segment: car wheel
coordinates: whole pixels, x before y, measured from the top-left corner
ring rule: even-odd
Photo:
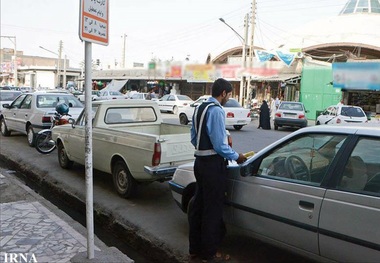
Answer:
[[[10,136],[11,134],[10,130],[9,132],[8,130],[4,119],[3,117],[0,121],[0,126],[1,132],[3,136]]]
[[[278,130],[278,125],[275,124],[274,126],[274,130]]]
[[[174,106],[172,112],[174,113],[172,114],[177,114],[178,112],[178,107],[176,106]]]
[[[233,125],[234,129],[237,130],[241,130],[243,126],[244,125]]]
[[[137,185],[135,180],[130,173],[125,163],[123,163],[125,162],[120,160],[115,163],[112,174],[113,174],[113,182],[118,194],[125,198],[129,198],[133,196],[135,193]]]
[[[73,165],[74,162],[70,160],[68,156],[67,155],[66,151],[62,142],[59,142],[58,145],[58,158],[60,166],[65,169],[70,169]]]
[[[30,147],[34,147],[35,146],[35,142],[36,134],[34,132],[32,125],[29,125],[27,128],[27,137],[28,143]]]
[[[316,125],[320,125],[320,122],[318,121],[317,120]]]
[[[187,117],[186,114],[182,113],[182,115],[181,113],[179,117],[180,123],[180,124],[185,125],[187,125],[189,122]]]

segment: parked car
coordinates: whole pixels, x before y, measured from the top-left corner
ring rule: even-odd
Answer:
[[[378,262],[380,255],[380,236],[378,227],[380,215],[380,129],[374,127],[334,126],[314,126],[297,130],[260,151],[241,165],[230,162],[228,168],[227,187],[224,219],[228,223],[240,228],[247,234],[264,241],[314,259],[342,262]],[[193,196],[195,192],[195,178],[193,172],[193,162],[185,165],[179,166],[169,184],[175,201],[184,212],[190,211]]]
[[[230,98],[227,102],[223,107],[225,114],[225,126],[233,126],[235,130],[240,130],[244,126],[251,122],[250,114],[250,110],[242,107],[236,99]],[[180,109],[178,113],[180,122],[181,124],[186,125],[191,122],[194,112],[195,108],[208,99],[211,95],[204,95],[199,97],[196,101]]]
[[[158,104],[160,111],[168,112],[172,112],[173,114],[177,114],[179,109],[181,109],[186,106],[194,102],[191,98],[185,95],[180,95],[168,94],[163,96],[163,97],[156,101]]]
[[[92,90],[91,93],[92,93],[91,96],[92,101],[95,101],[99,96],[99,92],[100,94],[99,90]],[[78,95],[77,97],[79,101],[84,102],[85,100],[85,93]]]
[[[108,100],[93,102],[92,107],[94,111],[93,120],[93,142],[92,147],[94,168],[112,175],[115,188],[120,195],[127,198],[132,196],[139,184],[145,184],[158,181],[163,182],[170,179],[178,165],[194,160],[194,151],[190,141],[190,130],[186,127],[174,124],[164,123],[160,112],[156,103],[148,100]],[[61,167],[66,169],[71,167],[74,161],[80,164],[85,164],[85,146],[84,137],[86,132],[84,111],[73,125],[63,125],[55,126],[52,131],[52,136],[58,148],[58,159]]]
[[[0,90],[0,113],[2,112],[3,106],[1,105],[5,104],[9,104],[18,96],[22,93],[21,91],[7,90]]]
[[[70,107],[69,113],[75,120],[83,109],[83,105],[73,94],[37,92],[33,93],[23,93],[16,98],[11,104],[3,104],[3,109],[0,115],[0,129],[3,136],[9,136],[13,132],[20,132],[26,134],[29,146],[34,146],[36,134],[41,130],[50,128],[51,124],[51,117],[55,112],[56,104],[65,103]]]
[[[95,98],[96,101],[100,100],[104,100],[121,99],[127,99],[127,97],[120,92],[119,91],[101,90],[100,90],[98,95],[99,96]]]
[[[131,99],[135,99],[146,100],[146,98],[148,94],[149,93],[135,93],[129,98]]]
[[[297,127],[302,128],[307,126],[308,125],[308,121],[306,115],[307,111],[308,112],[305,108],[304,104],[301,102],[296,102],[282,101],[275,113],[274,118],[274,129],[278,131],[278,127],[288,126],[289,127]]]
[[[321,115],[317,116],[316,125],[331,124],[336,124],[357,123],[366,123],[368,120],[367,116],[361,107],[348,105],[343,105],[339,106],[333,105],[323,111]]]

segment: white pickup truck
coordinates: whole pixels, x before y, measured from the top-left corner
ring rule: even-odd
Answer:
[[[114,185],[118,193],[126,198],[133,196],[137,183],[150,183],[156,181],[163,182],[170,179],[178,165],[193,160],[194,148],[191,144],[189,127],[173,124],[163,123],[160,111],[156,102],[147,100],[109,100],[105,101],[96,101],[92,103],[93,113],[93,131],[92,136],[93,168],[113,175]],[[53,127],[52,136],[57,145],[59,163],[62,168],[69,169],[74,163],[85,164],[85,118],[84,110],[75,123]]]

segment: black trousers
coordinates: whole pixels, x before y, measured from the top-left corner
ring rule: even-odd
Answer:
[[[203,157],[196,157],[194,165],[194,172],[196,179],[196,189],[193,207],[190,211],[189,220],[189,224],[190,228],[189,233],[189,253],[200,255],[204,259],[211,259],[216,253],[218,247],[226,232],[226,229],[223,220],[223,209],[225,200],[227,167],[226,162],[222,157],[218,155]]]

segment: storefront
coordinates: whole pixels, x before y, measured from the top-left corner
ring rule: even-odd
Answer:
[[[368,116],[373,116],[380,113],[380,62],[372,62],[369,60],[359,62],[333,63],[332,67],[333,73],[333,87],[342,90],[343,94],[344,103],[349,105],[360,106],[366,112]]]

